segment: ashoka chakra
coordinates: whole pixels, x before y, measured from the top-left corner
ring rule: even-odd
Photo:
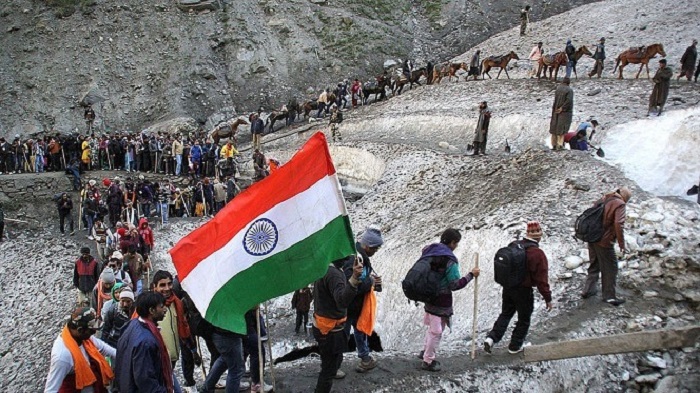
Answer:
[[[246,252],[255,256],[260,256],[268,254],[276,247],[278,239],[278,232],[275,224],[271,220],[264,218],[260,218],[252,223],[246,232],[243,241],[243,246]]]

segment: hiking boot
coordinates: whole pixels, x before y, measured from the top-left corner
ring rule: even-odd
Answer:
[[[186,378],[184,385],[186,387],[192,387],[196,385],[196,383],[193,379],[187,380]]]
[[[611,298],[613,299],[609,299],[605,300],[605,302],[614,306],[619,306],[625,303],[626,301],[626,300],[618,298]]]
[[[583,292],[582,291],[581,296],[584,300],[585,299],[592,297],[596,295],[598,291],[594,290],[595,291]]]
[[[420,351],[418,355],[417,354],[417,358],[422,360],[424,356],[424,351]]]
[[[346,373],[339,369],[338,370],[333,378],[336,379],[342,379],[346,377]]]
[[[492,348],[494,344],[493,338],[487,337],[483,344],[485,352],[489,353],[490,355],[492,352]]]
[[[71,231],[70,234],[70,236],[73,236],[75,232],[76,231]]]
[[[508,352],[511,354],[516,354],[523,351],[524,349],[524,345],[516,346],[512,344],[508,346]]]
[[[363,373],[371,370],[376,367],[377,363],[375,359],[371,356],[367,356],[366,360],[361,360],[356,368],[357,373]]]
[[[240,381],[239,391],[247,391],[251,386],[252,385],[248,382]]]
[[[435,360],[429,364],[425,362],[423,362],[421,368],[424,370],[433,372],[437,372],[441,370],[441,366],[439,362]]]

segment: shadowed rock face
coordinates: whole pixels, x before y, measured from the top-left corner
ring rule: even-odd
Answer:
[[[163,120],[182,116],[191,117],[203,124],[221,109],[235,107],[243,111],[281,106],[293,94],[304,99],[308,88],[313,92],[345,78],[359,77],[365,79],[381,72],[385,61],[397,62],[410,56],[420,64],[447,59],[493,34],[518,24],[519,3],[503,0],[480,4],[466,0],[426,2],[403,0],[352,0],[340,2],[297,0],[166,0],[147,2],[127,0],[116,3],[102,0],[9,0],[0,5],[0,47],[0,98],[5,103],[0,114],[0,132],[28,134],[54,127],[61,132],[85,129],[80,102],[95,102],[98,130],[139,130]],[[532,20],[554,14],[592,0],[565,0],[543,7],[533,7]]]

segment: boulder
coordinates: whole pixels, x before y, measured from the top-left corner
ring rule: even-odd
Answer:
[[[634,380],[639,384],[652,384],[659,380],[661,378],[661,374],[657,372],[654,372],[654,373],[642,375],[637,376]]]
[[[394,60],[390,59],[388,60],[386,60],[383,65],[384,68],[387,69],[395,66],[398,65],[398,62]]]
[[[572,256],[567,256],[564,261],[565,261],[565,267],[570,270],[573,270],[577,268],[583,264],[583,258],[582,258],[578,256],[570,255]]]
[[[100,91],[96,83],[92,82],[89,87],[87,91],[83,94],[79,102],[80,105],[84,106],[93,105],[107,100]]]
[[[218,3],[214,1],[208,0],[178,0],[178,7],[181,11],[186,12],[194,11],[196,12],[208,10],[213,11],[218,9]]]
[[[644,214],[641,218],[646,221],[653,222],[660,222],[664,220],[664,215],[660,213],[656,212],[649,212]]]
[[[199,125],[195,119],[190,117],[179,117],[176,118],[157,123],[146,128],[145,132],[151,134],[161,132],[161,133],[172,134],[179,133],[185,135],[195,132],[199,129]]]

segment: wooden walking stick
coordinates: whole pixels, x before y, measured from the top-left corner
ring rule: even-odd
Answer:
[[[471,358],[473,361],[476,357],[476,341],[477,323],[477,319],[478,311],[477,313],[478,303],[478,277],[474,277],[474,295],[473,314],[472,335]],[[475,253],[475,268],[479,268],[479,253]]]
[[[206,380],[207,374],[205,366],[204,361],[200,347],[199,338],[198,336],[194,336],[196,344],[197,352],[201,360],[201,368],[203,373],[204,379],[205,380]]]
[[[260,316],[260,309],[259,304],[256,310],[256,318],[257,338],[258,354],[259,372],[260,380],[259,382],[262,389],[264,392],[264,378],[263,374],[264,370],[264,366],[262,348],[262,343],[260,335],[261,331]]]
[[[270,333],[270,329],[268,325],[268,330],[267,334],[268,338],[267,342],[268,346],[269,354],[269,364],[271,375],[271,379],[273,388],[273,392],[275,389],[275,384],[276,386],[275,379],[274,364],[273,359],[271,342]],[[267,303],[266,301],[265,306],[265,319],[268,320]],[[264,386],[262,383],[261,386],[264,392]]]

